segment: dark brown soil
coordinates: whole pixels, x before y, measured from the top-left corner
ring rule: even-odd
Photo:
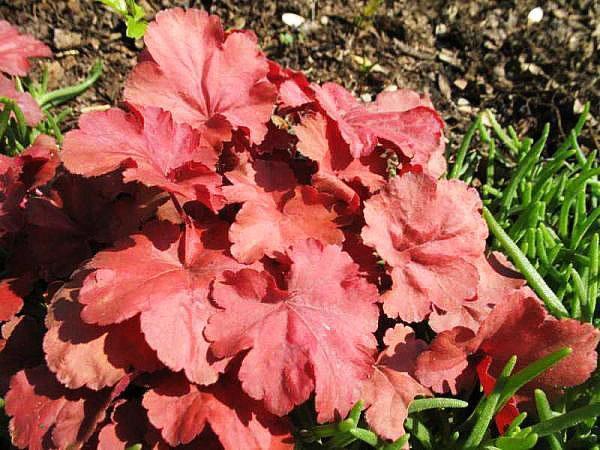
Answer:
[[[313,80],[339,82],[366,98],[392,85],[414,88],[429,93],[448,124],[448,135],[453,145],[477,112],[483,108],[493,108],[502,122],[515,124],[520,133],[536,133],[545,121],[551,122],[555,142],[572,126],[583,102],[591,101],[593,119],[584,136],[587,147],[597,147],[600,135],[598,94],[599,90],[600,2],[592,0],[542,2],[545,17],[540,23],[527,25],[527,15],[536,4],[529,1],[384,1],[373,16],[360,20],[366,1],[302,0],[225,0],[217,1],[147,0],[142,2],[151,17],[158,9],[174,6],[202,6],[221,16],[227,27],[247,27],[256,32],[268,56],[285,65],[304,70]],[[0,16],[50,44],[57,56],[50,66],[53,86],[69,84],[83,77],[96,57],[105,61],[105,73],[97,85],[77,101],[77,110],[119,102],[124,78],[134,64],[141,45],[124,37],[124,27],[117,17],[92,0],[0,0]],[[298,13],[310,23],[301,31],[293,30],[282,22],[281,15],[286,12]],[[293,44],[282,44],[281,33],[293,38]],[[365,68],[365,59],[378,66]]]

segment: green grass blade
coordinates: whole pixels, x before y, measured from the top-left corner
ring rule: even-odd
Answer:
[[[553,413],[551,409],[547,398],[544,392],[538,389],[534,390],[534,396],[537,410],[540,421],[545,421],[550,419],[553,417]],[[553,434],[549,434],[546,439],[551,450],[563,450],[563,446],[557,436]]]
[[[409,414],[431,409],[454,408],[465,408],[469,406],[468,402],[459,399],[449,398],[443,398],[431,398],[417,399],[412,401],[409,406],[408,410]]]
[[[541,437],[544,437],[574,426],[586,420],[598,417],[600,416],[600,403],[592,403],[594,404],[587,405],[553,418],[539,423],[529,427],[523,430],[529,430],[537,434]]]
[[[507,380],[515,366],[517,358],[514,356],[508,360],[497,380],[495,387],[491,394],[485,397],[480,410],[477,415],[477,419],[463,447],[465,449],[476,448],[482,441],[487,431],[497,409],[498,403],[501,398],[504,387]]]
[[[507,381],[502,391],[502,394],[498,403],[498,409],[502,408],[510,398],[516,394],[523,386],[554,365],[572,353],[571,349],[567,347],[550,354],[533,362],[510,377]]]
[[[453,179],[458,178],[463,171],[463,166],[466,154],[467,151],[470,145],[475,132],[479,128],[481,121],[481,116],[478,116],[476,120],[471,125],[467,131],[457,152],[455,162],[453,166],[451,171],[448,176],[449,179]]]
[[[484,206],[483,211],[483,215],[491,231],[513,262],[517,268],[523,275],[531,286],[544,302],[551,313],[558,317],[568,317],[568,312],[556,295],[510,237],[506,233],[498,223],[488,209]]]

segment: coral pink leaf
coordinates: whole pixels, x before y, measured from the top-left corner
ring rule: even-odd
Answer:
[[[158,13],[154,22],[149,25],[144,39],[153,61],[142,62],[138,65],[126,84],[125,99],[135,104],[161,107],[171,112],[178,123],[186,123],[197,129],[205,130],[220,140],[229,140],[231,127],[248,129],[252,143],[260,143],[266,132],[265,124],[269,121],[277,94],[276,89],[266,78],[269,69],[266,58],[258,49],[255,37],[249,33],[224,33],[219,18],[196,9],[185,10],[177,8]]]
[[[525,286],[525,281],[519,273],[515,271],[504,255],[498,252],[493,252],[487,259],[483,255],[474,262],[479,274],[479,280],[477,290],[477,298],[460,303],[457,308],[446,311],[434,310],[429,318],[429,324],[433,330],[439,333],[457,326],[465,327],[477,332],[481,323],[489,314],[495,305],[501,302],[511,293]]]
[[[573,319],[564,319],[558,320],[551,316],[529,289],[525,288],[511,294],[501,303],[497,305],[481,326],[477,336],[478,350],[491,357],[493,362],[490,368],[490,374],[497,377],[502,367],[513,354],[517,356],[516,371],[541,358],[564,347],[569,347],[573,350],[570,355],[543,373],[526,386],[521,393],[526,401],[531,400],[530,394],[534,388],[539,388],[554,398],[562,392],[562,388],[578,385],[587,380],[596,368],[597,362],[596,348],[600,340],[600,331],[594,328],[591,324],[583,323]],[[514,336],[519,336],[519,345],[513,345],[509,339],[514,340]]]
[[[216,302],[223,310],[211,318],[205,332],[216,355],[220,357],[232,356],[249,349],[242,362],[239,375],[244,390],[252,397],[264,401],[267,409],[278,415],[285,415],[295,406],[307,400],[314,387],[316,394],[316,406],[319,422],[333,420],[336,411],[343,417],[360,395],[360,385],[372,372],[373,355],[376,345],[373,333],[377,326],[377,289],[359,277],[357,265],[337,246],[326,246],[317,241],[308,240],[297,244],[287,253],[292,265],[287,281],[287,290],[280,290],[268,273],[246,269],[236,273],[227,274],[226,281],[215,284],[213,296]]]
[[[183,377],[175,374],[168,377],[153,388],[144,396],[143,405],[147,409],[150,422],[161,431],[162,436],[169,445],[174,446],[188,443],[203,432],[208,424],[215,433],[225,450],[250,449],[263,450],[288,449],[292,448],[289,432],[286,432],[284,422],[270,417],[263,409],[259,403],[249,398],[239,389],[239,385],[224,377],[217,385],[201,389],[190,383]],[[289,443],[285,445],[281,444],[284,435]]]
[[[11,320],[21,309],[23,305],[23,300],[31,291],[33,287],[33,280],[31,276],[25,275],[18,278],[10,278],[0,281],[0,322]]]
[[[124,450],[138,443],[142,443],[145,439],[144,432],[148,427],[147,415],[145,410],[138,401],[130,400],[120,404],[113,410],[111,422],[103,427],[98,434],[98,450]]]
[[[303,73],[286,68],[284,69],[278,64],[272,61],[268,61],[269,67],[268,79],[278,88],[278,102],[284,107],[296,108],[313,101],[314,94],[310,87],[310,83]]]
[[[424,102],[416,105],[413,98],[405,99],[407,90],[399,93],[383,93],[373,104],[363,105],[341,86],[334,83],[326,83],[321,87],[312,84],[318,102],[327,114],[337,123],[343,139],[349,144],[351,154],[355,159],[371,154],[380,138],[396,145],[409,159],[415,157],[415,163],[422,164],[427,163],[432,156],[439,159],[439,154],[443,154],[442,130],[444,125],[438,114]],[[440,168],[436,167],[432,175],[439,176]]]
[[[530,406],[532,390],[536,388],[542,389],[550,396],[556,396],[562,392],[562,388],[577,385],[587,380],[596,367],[597,361],[596,347],[600,339],[600,331],[596,330],[591,324],[581,323],[573,319],[565,319],[557,320],[546,311],[541,303],[528,288],[523,288],[510,294],[494,308],[481,325],[476,335],[470,330],[463,328],[458,328],[438,334],[429,348],[418,357],[416,374],[421,382],[439,393],[449,389],[454,393],[458,390],[457,381],[468,366],[468,356],[475,354],[487,355],[493,360],[488,373],[494,377],[498,376],[502,368],[513,354],[517,357],[516,371],[541,358],[564,347],[570,347],[573,353],[533,380],[518,393],[516,400]],[[519,345],[514,345],[515,336],[519,337]]]
[[[400,147],[404,155],[411,158],[411,164],[421,166],[425,173],[437,178],[446,172],[447,165],[445,155],[445,143],[442,136],[443,122],[433,108],[433,105],[427,96],[420,95],[416,92],[408,89],[401,89],[391,92],[383,92],[378,95],[375,101],[366,107],[369,112],[379,116],[380,122],[375,124],[376,132],[381,133],[381,137],[390,141]],[[379,127],[385,122],[381,116],[395,112],[395,120],[400,119],[394,130],[394,121],[384,126],[391,129],[389,133],[386,129],[379,131]]]
[[[11,75],[26,76],[31,66],[28,58],[43,57],[51,57],[52,53],[49,47],[31,36],[22,34],[16,28],[6,21],[0,19],[0,72],[4,72]]]
[[[88,264],[88,268],[95,270],[86,279],[80,293],[80,302],[85,305],[81,315],[84,321],[103,325],[119,323],[140,313],[141,328],[148,343],[157,353],[160,360],[174,371],[184,370],[189,379],[200,384],[209,384],[215,382],[219,370],[214,367],[208,353],[208,344],[202,334],[206,321],[215,308],[209,303],[208,296],[211,283],[226,270],[236,270],[242,267],[233,259],[225,254],[226,242],[226,229],[221,222],[208,229],[189,228],[181,235],[178,226],[166,223],[148,225],[143,234],[135,235],[128,241],[124,241],[113,249],[98,253]]]
[[[404,422],[408,415],[408,408],[412,400],[417,396],[431,396],[431,392],[416,380],[413,373],[417,356],[428,345],[423,341],[415,338],[413,329],[402,325],[396,325],[396,327],[387,331],[384,340],[387,347],[380,355],[375,365],[375,370],[370,380],[365,383],[362,396],[367,406],[366,418],[371,428],[380,436],[386,439],[396,440],[404,434]]]
[[[316,115],[304,118],[300,124],[294,128],[298,141],[297,149],[305,156],[318,163],[318,172],[312,176],[313,185],[321,191],[329,193],[348,204],[351,211],[358,208],[360,200],[357,192],[346,183],[356,180],[371,191],[380,188],[385,183],[382,175],[373,171],[365,159],[353,159],[346,143],[342,141],[339,135],[323,115]]]
[[[428,175],[409,173],[390,181],[384,189],[365,203],[364,213],[366,224],[361,234],[365,244],[375,248],[380,256],[392,267],[393,288],[384,295],[384,311],[391,317],[397,316],[406,321],[420,321],[427,317],[434,306],[445,311],[456,308],[464,301],[475,297],[478,280],[478,273],[474,263],[484,250],[487,228],[480,214],[481,202],[475,190],[458,181],[436,180]]]
[[[0,97],[5,97],[14,100],[23,113],[27,125],[34,127],[42,120],[43,114],[38,104],[35,100],[29,93],[17,91],[13,81],[0,74]],[[0,35],[0,52],[3,44]],[[4,104],[0,104],[0,111],[4,109]],[[0,53],[0,66],[2,63],[2,56]],[[2,23],[0,20],[0,29]]]
[[[220,191],[221,177],[215,172],[216,154],[214,150],[196,131],[184,124],[180,125],[173,122],[170,114],[157,108],[140,108],[138,112],[127,113],[118,109],[84,114],[79,121],[79,129],[70,132],[66,135],[61,157],[67,169],[71,172],[89,177],[105,174],[121,167],[127,168],[123,174],[125,182],[138,181],[148,186],[157,186],[170,192],[184,196],[188,200],[198,199],[214,210],[219,209],[222,205]]]
[[[65,389],[45,366],[40,366],[19,372],[11,378],[10,388],[6,396],[6,412],[11,417],[10,424],[11,437],[14,445],[19,448],[33,450],[48,450],[52,448],[80,448],[92,434],[98,422],[103,419],[111,398],[111,391],[107,389],[97,392],[84,389],[73,391]]]
[[[415,372],[417,379],[424,385],[431,388],[434,391],[440,393],[449,391],[456,395],[460,387],[458,380],[468,366],[468,347],[474,337],[474,333],[470,330],[465,328],[458,327],[449,331],[445,331],[437,335],[429,348],[418,356]]]
[[[83,306],[78,301],[78,283],[72,282],[62,287],[55,295],[46,319],[47,332],[44,338],[44,349],[48,366],[56,375],[57,379],[68,388],[75,389],[85,386],[95,390],[114,385],[125,376],[128,367],[150,371],[160,367],[155,354],[143,340],[137,318],[114,325],[101,327],[83,322],[80,316]]]
[[[240,262],[251,263],[265,256],[276,256],[283,253],[291,245],[309,238],[317,239],[329,244],[340,244],[344,237],[335,221],[338,215],[327,206],[324,198],[312,186],[299,186],[286,163],[257,160],[252,166],[248,164],[235,171],[227,172],[227,177],[234,184],[224,189],[227,197],[230,201],[245,202],[230,229],[229,238],[232,243],[231,253]]]

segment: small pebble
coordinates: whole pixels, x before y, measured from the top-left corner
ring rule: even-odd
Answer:
[[[466,87],[468,83],[466,80],[462,79],[456,79],[453,84],[461,90],[464,90]]]
[[[54,31],[54,37],[53,42],[56,48],[59,50],[69,49],[79,47],[81,44],[82,38],[81,34],[64,30],[65,29],[56,28]]]
[[[59,61],[55,60],[47,64],[48,76],[48,88],[51,90],[56,89],[60,86],[65,74],[65,72]]]
[[[299,15],[292,13],[286,13],[282,14],[282,21],[287,25],[293,28],[298,28],[302,25],[303,25],[306,20],[305,18]]]
[[[528,25],[531,25],[539,23],[543,19],[544,13],[542,8],[540,7],[534,7],[529,13],[527,19]]]

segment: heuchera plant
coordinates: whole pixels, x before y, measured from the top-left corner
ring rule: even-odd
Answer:
[[[487,230],[478,193],[459,180],[445,180],[443,122],[427,98],[409,90],[381,93],[373,103],[362,103],[337,83],[311,84],[302,73],[283,68],[263,56],[251,31],[224,31],[219,19],[199,10],[173,9],[159,13],[145,35],[146,51],[125,85],[125,107],[84,114],[59,151],[51,138],[42,135],[19,156],[0,158],[0,233],[5,264],[0,293],[1,344],[0,380],[13,446],[25,449],[83,448],[122,449],[141,443],[146,448],[293,449],[295,432],[289,413],[312,400],[320,424],[355,414],[352,406],[362,399],[367,423],[384,441],[402,438],[409,407],[416,397],[472,389],[479,378],[487,394],[506,378],[505,365],[520,368],[568,346],[573,352],[515,394],[497,417],[501,432],[520,411],[530,408],[536,387],[551,396],[586,380],[596,367],[599,333],[589,324],[553,317],[500,253],[485,254]],[[28,70],[27,57],[47,55],[45,46],[6,45],[0,38],[0,70],[11,75]],[[416,337],[415,328],[430,330],[429,337],[428,341]]]

